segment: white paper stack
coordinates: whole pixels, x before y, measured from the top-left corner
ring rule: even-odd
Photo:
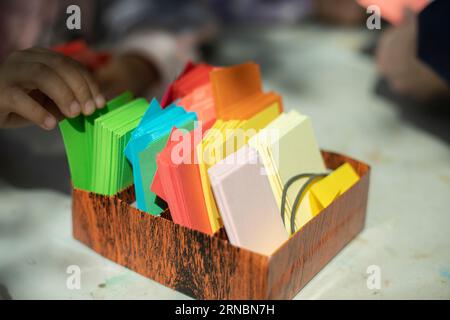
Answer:
[[[232,244],[264,255],[270,255],[289,238],[280,214],[280,208],[274,195],[263,165],[257,151],[249,146],[244,146],[240,150],[219,162],[208,170],[212,188],[217,205],[220,211],[222,220],[229,239]]]

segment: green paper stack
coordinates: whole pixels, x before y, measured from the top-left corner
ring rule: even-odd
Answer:
[[[87,116],[81,115],[75,118],[62,120],[59,125],[65,145],[71,175],[72,183],[75,188],[86,190],[107,195],[114,194],[132,183],[130,166],[123,155],[123,150],[132,130],[136,127],[140,119],[148,106],[148,102],[144,99],[137,99],[132,101],[133,96],[130,92],[126,92],[108,102],[105,108],[97,110],[94,114]]]
[[[91,188],[93,192],[106,195],[112,195],[132,184],[133,180],[132,169],[131,165],[125,157],[124,152],[125,147],[131,137],[131,133],[138,125],[149,104],[145,99],[141,98],[132,101],[121,107],[94,120],[93,170]]]

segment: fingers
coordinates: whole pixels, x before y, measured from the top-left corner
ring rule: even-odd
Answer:
[[[56,118],[58,122],[66,118],[62,113],[56,104],[49,98],[39,90],[34,90],[27,92],[28,95],[42,106],[51,114]]]
[[[36,64],[41,64],[46,66],[63,81],[73,94],[69,97],[74,100],[70,102],[69,109],[70,113],[64,112],[65,108],[67,112],[67,106],[61,105],[55,101],[65,115],[70,117],[82,112],[86,115],[92,114],[96,108],[102,108],[105,104],[105,100],[101,94],[99,88],[86,68],[74,60],[57,53],[44,49],[36,48],[31,49],[19,52],[12,58],[12,62]],[[35,81],[36,84],[42,85],[43,81]],[[55,92],[50,87],[46,89]],[[63,98],[59,97],[59,100],[68,100]],[[48,74],[50,70],[43,71]],[[54,79],[54,76],[47,77]],[[36,69],[44,68],[41,66]]]
[[[86,115],[90,115],[95,111],[96,107],[95,101],[87,81],[80,71],[81,67],[76,67],[65,57],[61,55],[49,52],[42,53],[38,52],[31,52],[30,62],[39,62],[44,64],[49,67],[61,77],[72,91],[82,111]]]
[[[103,108],[106,102],[100,91],[99,87],[90,72],[82,64],[75,60],[66,57],[58,53],[45,50],[46,49],[35,49],[44,63],[48,63],[48,65],[54,68],[59,74],[63,76],[67,74],[66,72],[73,74],[73,78],[67,79],[74,83],[73,84],[72,89],[83,84],[87,86],[80,88],[80,91],[88,90],[90,100],[83,104],[82,105],[86,107],[87,102],[91,107],[84,108],[83,110],[91,111],[92,106],[99,108]],[[80,80],[77,83],[74,79]],[[77,95],[77,90],[75,90],[75,94]],[[78,72],[78,76],[74,74]],[[88,92],[85,92],[87,97]]]
[[[25,62],[12,65],[9,67],[14,68],[15,72],[14,74],[10,75],[10,81],[14,84],[19,85],[19,84],[28,89],[38,89],[54,101],[63,114],[67,117],[75,117],[81,112],[80,104],[77,100],[75,95],[72,90],[68,85],[53,69],[42,63]]]
[[[97,108],[101,108],[105,107],[106,103],[104,96],[102,95],[99,87],[93,77],[85,67],[83,66],[78,62],[74,60],[70,60],[70,61],[79,71],[84,78],[88,85],[90,89],[92,98],[93,98]]]
[[[8,109],[11,113],[11,118],[12,122],[18,122],[24,119],[28,120],[32,122],[46,130],[50,130],[56,127],[57,121],[54,116],[53,116],[47,111],[38,103],[27,94],[24,90],[17,87],[8,87],[8,92],[5,103],[8,105]]]

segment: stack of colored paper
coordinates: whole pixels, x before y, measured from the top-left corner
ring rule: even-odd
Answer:
[[[210,82],[210,73],[213,69],[213,67],[207,64],[201,63],[202,64],[195,65],[192,69],[187,72],[180,78],[175,81],[173,85],[173,97],[176,99],[180,97],[183,97],[193,91],[194,89],[206,84]]]
[[[92,181],[94,180],[93,163],[97,151],[94,151],[94,143],[96,139],[94,135],[95,120],[100,118],[104,115],[112,112],[132,100],[132,95],[129,91],[110,101],[106,105],[104,109],[99,109],[93,114],[89,116],[85,116],[81,115],[75,118],[62,120],[59,124],[66,150],[71,176],[73,186],[80,189],[92,191],[97,191],[92,185]],[[119,157],[122,155],[118,152],[115,157]]]
[[[243,119],[249,119],[269,106],[276,105],[281,113],[283,109],[280,96],[273,92],[263,93],[260,70],[257,64],[250,62],[234,66],[213,70],[210,75],[215,101],[216,114],[218,119],[228,120]]]
[[[349,164],[345,164],[325,177],[301,178],[286,187],[299,174],[323,174],[327,173],[309,118],[294,111],[282,113],[281,97],[273,92],[263,93],[259,68],[254,62],[226,68],[214,68],[205,64],[188,65],[182,75],[171,86],[163,99],[174,101],[163,109],[154,98],[150,104],[143,98],[135,99],[128,92],[107,103],[105,108],[96,111],[93,115],[64,120],[60,123],[74,186],[100,194],[112,195],[134,183],[138,209],[158,216],[165,209],[159,198],[167,202],[173,222],[212,235],[224,226],[231,244],[265,255],[270,255],[288,239],[289,235],[302,227],[354,184],[360,178]]]
[[[161,106],[165,107],[174,102],[180,98],[184,97],[189,94],[197,88],[202,86],[208,84],[210,80],[210,72],[215,68],[205,63],[195,64],[188,62],[184,69],[178,78],[171,84],[169,86],[163,96],[161,102]]]
[[[165,147],[170,133],[173,127],[191,130],[194,128],[194,122],[197,118],[195,113],[186,112],[183,108],[174,104],[170,105],[166,109],[162,109],[156,99],[153,99],[150,106],[137,127],[133,132],[130,140],[125,150],[126,156],[133,166],[133,173],[136,193],[137,207],[141,210],[158,216],[163,210],[156,202],[156,195],[150,189],[156,170],[156,156]]]
[[[214,99],[212,93],[212,88],[210,83],[198,87],[190,93],[181,99],[177,104],[183,107],[188,111],[196,113],[199,121],[201,121],[208,126],[216,120],[216,116],[214,104]]]
[[[212,231],[205,203],[203,191],[198,166],[198,161],[196,151],[196,147],[201,141],[204,133],[209,127],[198,127],[192,131],[184,134],[178,129],[173,131],[167,143],[167,145],[157,157],[157,170],[151,188],[152,191],[167,202],[169,207],[172,219],[174,222],[192,229],[200,231],[212,235]]]
[[[327,172],[315,138],[311,123],[309,118],[294,111],[288,113],[281,115],[262,130],[249,141],[249,144],[258,150],[263,160],[268,173],[269,180],[279,206],[281,207],[283,189],[288,180],[296,175],[304,173],[311,173],[315,174]],[[298,192],[306,181],[306,179],[301,179],[294,183],[288,190],[285,209],[284,223],[288,232],[291,232],[290,216],[294,202]],[[302,216],[301,212],[296,215]]]
[[[231,159],[226,158],[208,170],[214,195],[230,242],[234,245],[265,255],[270,255],[289,238],[280,215],[280,209],[269,182],[268,176],[264,174],[264,168],[256,150],[245,145],[233,155],[228,157],[235,157]]]
[[[148,103],[144,98],[139,98],[128,103],[123,106],[100,117],[94,120],[93,168],[92,181],[91,190],[97,193],[107,195],[111,195],[132,184],[133,178],[130,164],[126,159],[124,155],[124,150],[131,136],[131,132],[135,129],[142,117],[148,107]]]
[[[202,141],[197,147],[197,152],[199,163],[199,168],[205,202],[211,225],[212,231],[216,232],[222,225],[215,201],[213,196],[207,171],[211,167],[221,160],[237,151],[248,142],[249,139],[261,129],[265,127],[279,115],[278,105],[274,104],[258,113],[248,120],[232,120],[224,121],[218,119],[209,132],[207,132]]]

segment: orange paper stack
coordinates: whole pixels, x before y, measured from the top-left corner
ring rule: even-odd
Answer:
[[[230,67],[213,70],[210,75],[212,87],[215,103],[216,115],[218,119],[227,120],[245,120],[250,118],[271,105],[277,104],[281,114],[283,109],[280,95],[273,92],[264,93],[262,90],[262,85],[260,69],[257,63],[249,62]]]

